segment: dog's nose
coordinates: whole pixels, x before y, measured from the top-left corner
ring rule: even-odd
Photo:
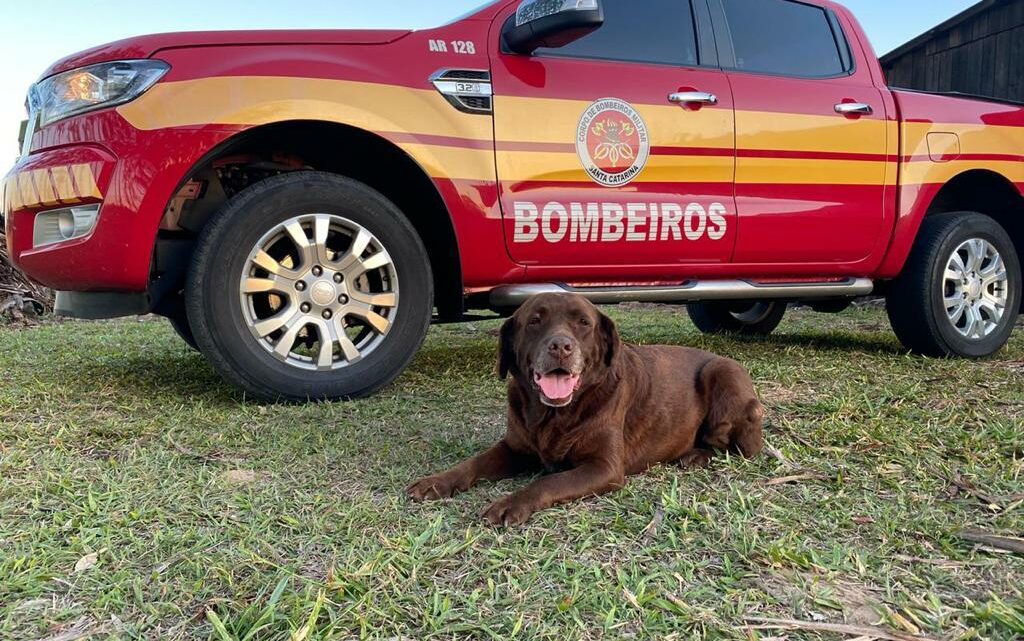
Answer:
[[[574,342],[570,337],[564,336],[555,336],[550,339],[548,345],[548,350],[551,355],[561,358],[563,358],[572,354],[575,348]]]

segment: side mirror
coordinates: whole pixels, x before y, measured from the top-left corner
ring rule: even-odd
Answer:
[[[559,47],[564,46],[586,35],[604,24],[604,16],[601,0],[524,0],[519,6],[515,15],[504,25],[503,36],[506,47],[513,52],[521,54],[529,54],[541,47]]]

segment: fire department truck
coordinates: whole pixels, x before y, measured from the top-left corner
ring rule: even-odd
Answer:
[[[894,332],[911,351],[934,356],[985,357],[1005,346],[1022,305],[1020,253],[1024,247],[1024,105],[891,89],[861,27],[846,8],[826,0],[498,0],[444,26],[429,30],[205,32],[143,36],[101,46],[58,61],[31,89],[22,156],[3,182],[2,208],[11,257],[29,276],[58,291],[58,312],[92,319],[150,313],[162,315],[228,380],[260,399],[329,399],[367,396],[393,380],[411,361],[432,322],[459,321],[475,310],[506,312],[537,292],[577,292],[600,304],[633,301],[687,303],[692,320],[705,332],[769,334],[793,301],[834,313],[864,294],[885,295]]]

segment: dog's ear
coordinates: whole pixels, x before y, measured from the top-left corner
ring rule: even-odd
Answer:
[[[620,337],[615,324],[613,320],[604,314],[600,312],[600,330],[605,344],[604,359],[607,366],[611,366],[620,351],[622,346]]]
[[[499,377],[505,380],[510,372],[515,374],[518,369],[515,352],[514,343],[515,333],[517,329],[517,323],[514,316],[508,319],[502,326],[500,333],[500,339],[497,368]]]

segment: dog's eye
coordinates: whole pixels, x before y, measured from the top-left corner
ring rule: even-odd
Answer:
[[[539,325],[541,322],[541,318],[538,316],[533,316],[535,317],[531,317],[529,321],[529,325],[534,325],[532,326]]]
[[[581,317],[579,320],[579,324],[582,326],[587,327],[591,325],[591,323],[589,319],[585,317]]]

